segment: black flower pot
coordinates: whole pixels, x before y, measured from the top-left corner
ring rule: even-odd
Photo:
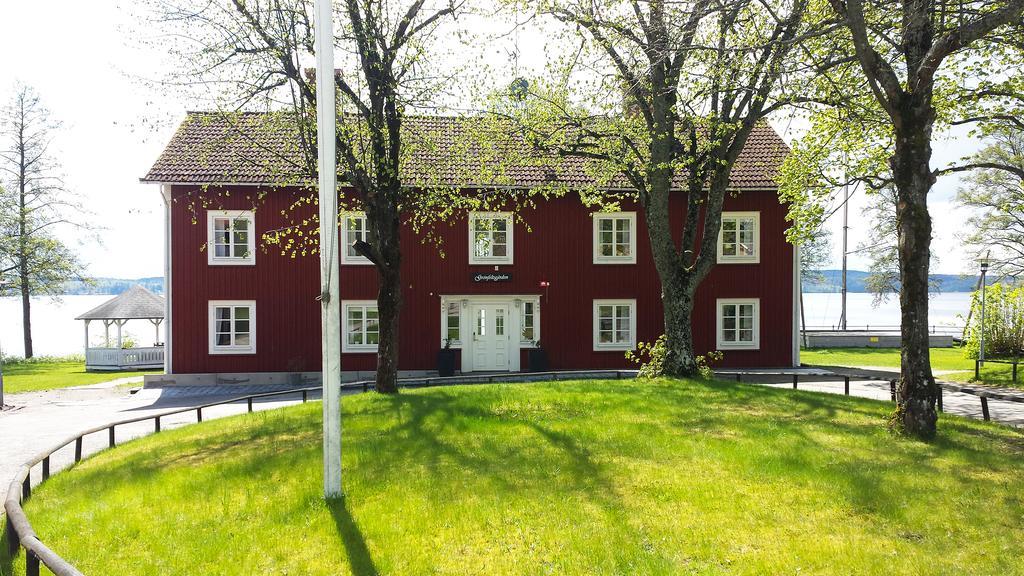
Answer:
[[[528,350],[528,371],[533,372],[543,372],[548,371],[548,360],[546,352],[543,348],[536,348]]]
[[[440,377],[449,377],[454,375],[455,370],[456,356],[458,351],[454,349],[443,349],[438,352],[437,359],[438,373]]]

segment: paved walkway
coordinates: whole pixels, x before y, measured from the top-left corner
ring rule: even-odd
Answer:
[[[994,394],[1020,400],[1014,401],[992,398],[988,400],[990,418],[994,421],[1017,427],[1024,427],[1024,391],[1016,389],[980,386],[940,381],[943,386],[943,412],[978,419],[984,418],[979,395],[958,391],[964,389]],[[881,369],[863,369],[836,367],[811,367],[803,369],[798,384],[798,389],[837,394],[844,394],[843,375],[851,375],[850,395],[886,401],[892,401],[888,379],[898,378],[899,373]],[[744,382],[758,383],[781,388],[792,388],[792,377],[773,377],[767,375],[763,377],[744,376]],[[827,373],[835,374],[828,377]],[[885,380],[876,380],[871,377]]]
[[[8,485],[21,465],[34,456],[81,431],[121,420],[149,415],[177,408],[188,408],[238,396],[271,390],[248,387],[163,389],[140,390],[132,395],[130,389],[104,384],[47,391],[8,395],[4,400],[15,409],[0,412],[0,495],[6,494]],[[148,421],[116,427],[116,438],[118,443],[151,433],[153,429],[153,421]],[[301,392],[254,401],[254,410],[265,410],[301,402]],[[247,412],[247,403],[242,403],[203,409],[204,420]],[[108,447],[108,436],[105,430],[86,437],[83,442],[83,454],[89,455]],[[51,460],[51,474],[73,463],[74,443],[55,453]],[[197,422],[193,411],[161,419],[161,429],[169,429]],[[33,484],[40,482],[41,469],[37,466],[32,472]],[[311,394],[308,399],[320,398],[319,393]]]

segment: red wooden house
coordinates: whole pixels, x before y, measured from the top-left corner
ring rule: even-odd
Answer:
[[[432,244],[424,244],[408,226],[402,233],[404,305],[400,339],[400,369],[410,375],[436,371],[438,352],[447,341],[456,352],[461,372],[527,370],[529,350],[541,346],[546,352],[550,369],[632,368],[623,355],[641,341],[653,341],[663,332],[659,282],[652,262],[642,209],[625,203],[619,213],[595,213],[571,193],[514,214],[503,212],[470,213],[439,227],[445,256]],[[259,242],[263,234],[289,225],[288,209],[307,187],[274,184],[289,167],[289,137],[260,126],[257,115],[226,117],[195,112],[187,118],[143,181],[159,184],[166,203],[167,375],[158,378],[177,383],[239,382],[264,383],[319,377],[320,352],[319,260],[315,255],[295,257]],[[784,239],[786,206],[779,204],[773,177],[788,148],[771,128],[764,124],[754,132],[734,171],[732,186],[737,193],[727,198],[718,244],[718,263],[699,289],[693,326],[698,351],[722,350],[724,367],[778,367],[798,365],[798,269],[795,249]],[[376,345],[376,270],[349,246],[363,236],[364,218],[352,212],[341,229],[342,367],[347,378],[364,377],[374,370]],[[569,164],[552,176],[526,166],[509,174],[524,187],[553,176],[571,185],[586,182],[586,170]],[[437,131],[454,130],[468,119],[419,119]],[[687,206],[681,191],[671,202],[673,220],[680,226]]]

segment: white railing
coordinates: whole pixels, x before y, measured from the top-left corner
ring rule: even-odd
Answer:
[[[164,347],[149,347],[145,348],[118,349],[114,348],[89,348],[86,352],[86,369],[93,369],[106,370],[136,368],[159,368],[164,366]]]

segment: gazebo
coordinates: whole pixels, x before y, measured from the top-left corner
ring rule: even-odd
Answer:
[[[85,345],[86,369],[95,371],[160,368],[164,367],[164,348],[160,340],[160,326],[165,316],[165,299],[139,285],[135,285],[121,294],[76,318],[85,322]],[[152,346],[123,348],[123,337],[122,328],[130,320],[147,320],[153,325],[155,337]],[[104,347],[90,347],[90,325],[91,321],[101,321],[104,326]],[[116,346],[111,345],[110,328],[113,324],[116,328]]]

